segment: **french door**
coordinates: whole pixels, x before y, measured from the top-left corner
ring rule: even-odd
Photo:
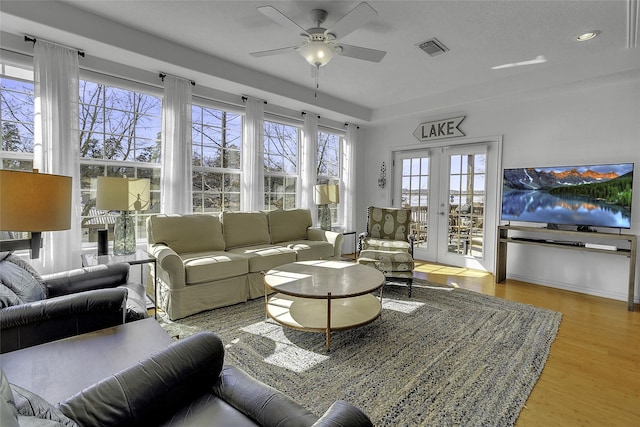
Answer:
[[[393,206],[410,207],[412,214],[411,232],[415,237],[414,258],[451,265],[493,271],[493,251],[495,224],[495,212],[497,165],[496,155],[487,142],[394,152],[393,158],[393,181],[394,189]],[[494,170],[488,169],[489,164]]]

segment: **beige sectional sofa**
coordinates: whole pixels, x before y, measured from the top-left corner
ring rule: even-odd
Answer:
[[[157,258],[157,281],[159,305],[173,321],[202,311],[247,301],[264,295],[262,272],[287,263],[304,260],[340,258],[343,239],[343,234],[312,228],[311,213],[307,208],[264,212],[224,212],[219,215],[158,215],[150,217],[147,222],[148,251]]]

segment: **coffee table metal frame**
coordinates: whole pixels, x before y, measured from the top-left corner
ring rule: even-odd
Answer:
[[[268,271],[264,274],[265,294],[265,316],[280,324],[298,330],[314,332],[324,332],[326,336],[326,350],[330,352],[331,332],[356,328],[370,323],[380,317],[382,309],[382,296],[385,278],[381,272],[371,267],[350,262],[321,260],[319,261],[304,261],[287,264]],[[372,294],[380,289],[378,298]]]

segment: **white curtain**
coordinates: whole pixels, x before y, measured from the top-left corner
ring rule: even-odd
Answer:
[[[72,195],[71,226],[70,230],[44,233],[43,250],[39,253],[42,273],[49,273],[67,270],[81,266],[81,221],[78,113],[79,85],[79,67],[77,50],[72,49],[42,40],[37,40],[34,47],[34,73],[35,87],[34,124],[34,168],[43,173],[72,176]]]
[[[300,173],[301,181],[298,192],[299,208],[311,209],[313,224],[317,226],[317,209],[314,200],[314,186],[317,180],[317,156],[318,134],[318,115],[307,112],[304,116],[302,147],[300,159]]]
[[[190,81],[173,76],[168,75],[164,76],[164,92],[162,122],[162,152],[163,166],[161,174],[161,212],[167,214],[191,214],[193,210],[192,186],[192,85]]]
[[[245,105],[245,115],[242,146],[242,171],[241,194],[241,209],[244,211],[255,211],[264,209],[264,132],[263,128],[264,116],[264,101],[259,99],[251,98],[247,98]]]
[[[350,230],[354,230],[357,224],[356,211],[356,160],[357,138],[357,126],[352,124],[348,124],[345,138],[345,142],[343,152],[343,169],[340,199],[341,203],[339,205],[343,211],[342,211],[345,227]]]

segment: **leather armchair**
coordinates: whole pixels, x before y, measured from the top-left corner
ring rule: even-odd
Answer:
[[[0,354],[56,340],[121,324],[126,320],[136,320],[147,316],[145,291],[142,284],[128,282],[129,265],[125,263],[90,267],[40,277],[27,265],[8,256],[0,262],[12,264],[1,264],[0,268],[5,268],[5,282],[0,281],[3,292],[0,313]],[[24,269],[23,278],[28,277],[29,281],[20,278],[14,279],[21,282],[12,288],[19,294],[11,293],[12,284],[7,282],[8,270],[17,266]],[[37,287],[39,292],[29,291],[29,286]],[[40,292],[40,299],[35,296]],[[23,301],[20,297],[28,299]]]
[[[108,288],[122,288],[127,289],[126,312],[126,321],[140,320],[147,317],[146,300],[146,292],[143,285],[137,282],[128,281],[130,266],[127,262],[114,264],[93,266],[43,276],[43,280],[49,298]]]
[[[310,426],[335,427],[368,427],[373,425],[363,412],[344,401],[337,401],[319,418],[279,391],[251,377],[236,367],[224,366],[224,348],[220,339],[212,332],[201,332],[173,344],[126,369],[104,379],[50,408],[42,407],[35,416],[50,417],[53,413],[58,421],[68,421],[64,425],[95,426],[132,426],[143,425],[166,426],[229,426],[306,427]],[[13,393],[28,397],[28,391],[12,385]],[[32,412],[25,414],[20,413],[20,405],[16,404],[19,415],[34,416]],[[34,394],[32,400],[38,400]]]
[[[102,329],[124,323],[126,309],[127,289],[115,288],[113,289],[102,289],[57,297],[45,300],[7,307],[0,309],[0,354],[84,333]]]

